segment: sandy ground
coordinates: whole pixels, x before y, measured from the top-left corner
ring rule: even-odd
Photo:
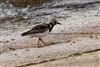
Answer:
[[[67,6],[59,8],[57,6],[56,8],[54,7],[46,9],[42,9],[36,10],[32,12],[33,15],[38,15],[34,18],[36,19],[28,20],[24,20],[20,17],[21,20],[20,23],[18,18],[16,18],[8,20],[2,21],[0,25],[0,66],[3,67],[44,67],[85,67],[100,67],[100,3],[96,3],[94,4],[90,4],[85,6],[84,8],[77,6],[76,7],[70,6],[70,8],[67,8]],[[40,48],[37,48],[37,38],[36,37],[32,38],[30,36],[24,37],[20,36],[21,33],[31,28],[37,24],[35,23],[40,23],[40,22],[44,23],[48,23],[52,18],[56,18],[62,25],[58,25],[54,27],[50,35],[43,37],[43,41],[44,40],[46,44],[45,45],[43,44],[42,43],[40,44],[44,46]],[[82,2],[78,2],[82,4],[82,3],[86,2],[86,0],[81,3]],[[97,1],[95,0],[91,0],[92,2]],[[8,21],[14,22],[13,24]],[[29,23],[29,22],[33,22],[34,23]],[[31,13],[29,14],[31,17]],[[37,13],[37,14],[34,13],[38,12]],[[77,2],[76,0],[75,2]],[[9,26],[8,24],[9,22]],[[62,5],[62,2],[61,3]]]

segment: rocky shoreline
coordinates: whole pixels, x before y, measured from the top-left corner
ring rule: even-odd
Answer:
[[[10,9],[7,8],[3,10],[3,7],[0,7],[1,11],[3,11],[4,13],[1,12],[0,17],[0,60],[0,66],[3,67],[37,67],[41,66],[44,67],[48,67],[52,66],[55,67],[62,66],[66,67],[69,66],[73,67],[73,66],[75,62],[75,66],[81,66],[86,64],[86,66],[84,67],[99,67],[100,65],[100,22],[100,5],[99,0],[90,0],[86,1],[80,0],[81,1],[74,0],[73,1],[69,1],[66,3],[75,3],[73,6],[67,7],[69,6],[65,5],[65,1],[61,1],[58,5],[62,4],[66,6],[64,6],[58,7],[56,1],[51,3],[52,4],[46,5],[44,5],[48,7],[46,8],[42,7],[37,9],[34,9],[29,7],[21,9],[12,7],[10,5]],[[28,37],[21,37],[20,34],[25,31],[31,28],[37,24],[42,23],[48,23],[52,18],[56,18],[58,21],[62,23],[62,25],[61,26],[57,25],[57,26],[53,28],[53,30],[50,35],[43,37],[43,39],[46,43],[46,45],[41,44],[44,46],[40,48],[37,48],[37,39],[35,36],[34,38]],[[12,12],[6,12],[6,9],[10,10]],[[15,10],[18,9],[18,10],[16,13]],[[56,4],[52,5],[53,4],[52,3],[56,3]],[[14,10],[14,13],[12,13],[13,11],[11,10]],[[99,1],[98,2],[98,3],[95,2]],[[90,4],[89,5],[85,5],[88,4]],[[91,4],[88,3],[93,3]],[[51,5],[53,6],[52,8]],[[66,59],[66,63],[65,61]]]

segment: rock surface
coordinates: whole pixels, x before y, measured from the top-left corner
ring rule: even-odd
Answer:
[[[100,61],[97,59],[100,59],[100,50],[99,52],[95,52],[86,54],[83,54],[79,56],[74,56],[62,59],[52,61],[39,64],[33,65],[30,64],[30,66],[24,66],[27,67],[100,67]]]
[[[51,46],[40,48],[35,48],[27,49],[12,51],[8,53],[1,54],[0,59],[1,57],[1,62],[0,60],[1,66],[7,67],[16,66],[21,66],[22,64],[25,65],[32,63],[34,64],[37,63],[41,62],[46,61],[57,59],[64,58],[62,57],[67,57],[72,55],[91,52],[95,51],[99,51],[100,49],[100,40],[91,39],[87,38],[82,38],[78,37],[80,38],[75,38],[75,40],[70,41],[72,42],[67,43],[63,43],[55,44]]]

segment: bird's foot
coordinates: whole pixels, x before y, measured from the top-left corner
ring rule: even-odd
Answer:
[[[39,48],[44,46],[40,44],[39,44],[38,45],[37,47]]]

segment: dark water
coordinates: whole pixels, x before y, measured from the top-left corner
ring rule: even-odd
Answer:
[[[2,3],[10,2],[8,3],[12,4],[17,7],[26,7],[27,5],[34,6],[40,6],[44,3],[48,2],[50,0],[0,0],[1,4]]]

